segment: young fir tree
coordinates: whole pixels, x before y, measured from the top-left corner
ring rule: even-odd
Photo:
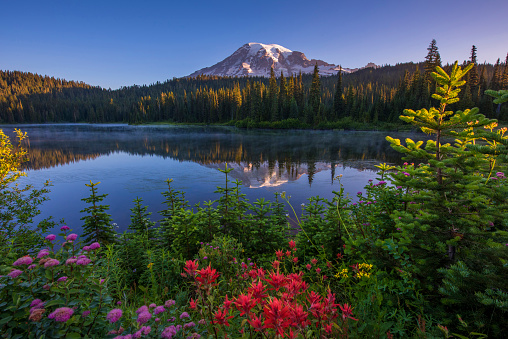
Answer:
[[[447,110],[448,105],[458,102],[459,88],[466,83],[462,79],[474,64],[469,64],[463,71],[455,62],[449,75],[439,66],[432,75],[438,84],[437,91],[432,97],[440,102],[439,108],[405,110],[401,119],[418,127],[424,132],[435,136],[424,145],[423,141],[415,142],[408,138],[404,147],[398,139],[387,137],[394,149],[406,155],[405,160],[424,160],[420,165],[399,167],[392,176],[394,186],[405,187],[407,194],[405,200],[417,206],[392,214],[395,225],[401,234],[396,237],[398,244],[407,254],[405,270],[419,281],[428,298],[441,298],[446,314],[450,315],[449,321],[457,321],[454,312],[460,308],[462,317],[479,331],[486,326],[495,336],[502,333],[502,328],[508,326],[505,314],[495,311],[496,305],[487,304],[490,291],[507,290],[508,273],[505,267],[508,257],[505,245],[508,241],[508,201],[508,185],[506,181],[508,146],[506,128],[495,131],[496,122],[484,117],[477,108],[454,112]],[[389,248],[390,238],[379,243],[382,248]],[[450,138],[456,139],[453,144],[447,143]],[[485,294],[482,302],[479,294]]]
[[[116,233],[112,227],[111,223],[112,219],[110,215],[105,212],[109,209],[109,205],[100,205],[100,204],[108,194],[97,195],[97,186],[101,182],[94,183],[90,180],[90,184],[84,184],[89,187],[91,193],[89,197],[81,199],[81,200],[90,205],[79,212],[83,213],[87,213],[87,215],[79,219],[84,220],[83,231],[84,242],[88,244],[94,242],[98,242],[102,244],[107,244],[116,242],[115,237]]]
[[[157,232],[153,229],[155,222],[150,221],[151,212],[147,212],[148,206],[142,206],[143,199],[138,197],[134,200],[135,206],[129,210],[132,212],[131,217],[131,223],[128,228],[134,232],[145,235],[148,239],[155,238]]]

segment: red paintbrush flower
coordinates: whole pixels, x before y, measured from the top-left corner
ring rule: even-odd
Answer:
[[[286,305],[284,305],[282,301],[276,298],[274,298],[265,306],[264,311],[264,315],[265,321],[264,328],[271,328],[275,330],[280,336],[284,336],[285,329],[291,325],[291,321],[290,317],[291,315],[290,308]]]
[[[248,288],[248,293],[259,303],[262,299],[267,297],[265,287],[261,281],[258,281],[258,284],[252,283],[251,287]]]
[[[191,298],[190,304],[190,308],[192,309],[196,309],[197,308],[197,304],[195,300]]]
[[[295,326],[302,329],[306,327],[311,323],[307,320],[308,314],[308,313],[304,311],[303,306],[298,304],[295,304],[293,308],[291,310],[291,320],[293,324],[293,326]]]
[[[277,259],[281,260],[284,256],[284,252],[283,254],[282,250],[278,250],[277,249],[276,254]]]
[[[294,241],[292,240],[290,241],[289,242],[289,246],[292,250],[296,250],[296,245]]]
[[[248,320],[248,322],[254,329],[256,332],[262,331],[263,327],[261,317],[257,317],[256,315],[252,314],[251,317],[252,318]]]
[[[357,321],[359,320],[352,317],[351,318],[352,313],[352,309],[351,306],[346,303],[347,304],[340,305],[340,304],[338,305],[341,310],[342,310],[343,314],[342,313],[343,320],[349,319],[347,318]]]
[[[186,261],[184,269],[190,276],[195,276],[196,274],[196,270],[198,269],[199,265],[197,261],[198,260],[191,261],[193,260],[189,260],[187,261]]]
[[[262,279],[264,280],[272,286],[274,287],[269,289],[271,289],[271,290],[275,289],[277,291],[286,284],[286,277],[282,274],[277,273],[272,271],[269,275],[268,279]]]
[[[232,302],[233,304],[233,300],[228,300],[228,295],[226,294],[224,302],[224,308],[227,312],[231,307]]]
[[[197,272],[199,275],[195,277],[195,280],[198,281],[200,286],[209,287],[213,284],[219,275],[214,268],[213,270],[210,265],[206,268],[198,271]]]
[[[235,302],[237,309],[241,312],[239,316],[243,316],[245,314],[249,314],[250,310],[256,305],[256,300],[253,300],[251,296],[248,294],[249,295],[240,294],[237,298]]]
[[[227,311],[225,310],[221,311],[221,309],[218,309],[216,313],[213,315],[215,320],[212,321],[212,324],[217,324],[221,325],[230,326],[227,320],[233,318],[233,316],[226,317],[227,313]]]

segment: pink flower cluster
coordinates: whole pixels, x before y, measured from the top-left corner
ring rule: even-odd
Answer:
[[[57,309],[48,316],[49,319],[53,319],[58,322],[67,322],[73,314],[74,312],[75,311],[71,308],[66,307],[62,307]]]
[[[22,274],[23,272],[23,271],[15,269],[14,269],[9,273],[6,275],[14,279],[15,278],[16,278]]]
[[[32,264],[33,260],[30,256],[23,256],[15,261],[12,265],[15,266],[28,265]]]
[[[114,309],[110,311],[106,317],[106,318],[110,323],[114,323],[118,321],[122,316],[122,310],[120,309]]]

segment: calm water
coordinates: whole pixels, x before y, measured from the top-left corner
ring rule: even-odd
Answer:
[[[404,138],[409,135],[393,132],[279,131],[246,131],[223,127],[151,126],[62,124],[56,125],[24,125],[19,127],[29,135],[30,161],[26,167],[28,176],[22,179],[23,183],[31,183],[38,187],[48,178],[54,184],[49,195],[51,200],[41,207],[42,215],[62,219],[77,232],[81,232],[82,216],[79,212],[86,206],[81,199],[90,195],[85,183],[102,182],[98,185],[99,193],[109,194],[103,203],[110,205],[109,212],[121,231],[126,230],[129,224],[130,209],[136,197],[142,197],[154,220],[160,219],[158,212],[163,209],[161,193],[166,189],[165,179],[172,178],[174,187],[186,192],[186,198],[192,204],[204,201],[217,199],[216,187],[225,184],[225,175],[217,170],[226,166],[234,168],[231,177],[242,181],[242,191],[252,203],[259,198],[273,199],[275,192],[286,191],[291,197],[292,205],[299,208],[309,197],[318,195],[330,199],[339,186],[334,178],[342,173],[346,191],[355,196],[375,175],[373,166],[381,162],[400,163],[400,155],[390,148],[385,136]],[[14,126],[0,126],[10,136]]]

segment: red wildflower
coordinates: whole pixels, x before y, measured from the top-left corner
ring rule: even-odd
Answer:
[[[272,300],[266,305],[264,309],[264,313],[265,321],[264,328],[273,328],[279,336],[284,336],[284,330],[291,325],[290,314],[291,316],[290,309],[287,305],[284,305],[282,301],[276,298]]]
[[[294,263],[297,263],[298,262],[298,258],[296,257],[294,257],[293,260]]]
[[[257,284],[253,283],[252,282],[252,286],[248,288],[248,292],[257,302],[261,302],[261,300],[267,296],[265,288],[261,281],[257,281],[259,282]]]
[[[343,255],[340,253],[338,253],[337,256],[337,258],[342,260],[343,259]]]
[[[255,331],[260,332],[258,331],[262,331],[262,322],[261,318],[256,316],[257,315],[252,315],[252,318],[248,320],[248,323],[253,327]]]
[[[329,324],[324,327],[324,328],[326,332],[326,333],[331,334],[332,332],[332,324]]]
[[[256,301],[252,299],[252,297],[248,294],[249,295],[240,294],[237,298],[235,304],[237,308],[240,312],[240,316],[242,316],[245,314],[249,314],[250,310],[256,305]]]
[[[346,320],[347,318],[357,321],[359,320],[352,317],[351,318],[352,313],[352,309],[351,306],[346,303],[347,304],[342,305],[338,305],[341,310],[342,310],[343,314],[342,313],[343,320]]]
[[[311,322],[307,320],[308,314],[308,313],[304,311],[303,306],[298,304],[295,304],[294,308],[291,309],[291,320],[293,324],[293,326],[297,326],[299,328],[303,328],[307,327],[310,323]]]
[[[214,319],[216,319],[212,321],[213,324],[217,324],[221,325],[230,326],[227,320],[233,318],[233,316],[226,317],[227,313],[226,309],[221,312],[221,309],[218,309],[216,313],[214,315]]]
[[[286,253],[287,257],[290,257],[291,255],[291,251],[287,250]]]
[[[190,304],[190,308],[192,309],[196,309],[197,305],[196,301],[195,300],[191,298]]]
[[[312,267],[311,264],[307,264],[306,267],[309,271]]]
[[[212,286],[212,285],[215,281],[219,275],[220,274],[217,274],[215,269],[212,269],[210,265],[206,268],[198,271],[197,272],[200,276],[196,276],[195,280],[199,282],[200,286],[204,286],[207,287]]]
[[[269,275],[269,279],[263,279],[270,284],[274,288],[270,288],[271,290],[275,289],[277,291],[286,284],[286,277],[282,274],[277,273],[272,271]]]
[[[272,265],[274,269],[278,269],[280,264],[280,262],[276,260],[274,260],[272,264]]]
[[[326,265],[328,268],[331,268],[332,264],[329,262],[327,262]]]
[[[316,268],[316,272],[319,274],[321,271],[321,269],[320,268]]]
[[[228,295],[226,294],[224,302],[224,308],[225,310],[229,310],[231,307],[232,302],[233,304],[233,300],[228,300]]]
[[[311,258],[311,263],[314,265],[316,265],[318,261],[317,259],[313,258],[312,260]]]
[[[294,241],[292,240],[290,241],[289,242],[289,247],[294,250],[296,250],[296,245]]]
[[[284,256],[284,252],[283,254],[282,250],[277,250],[276,252],[276,256],[280,261]]]
[[[194,276],[196,275],[196,270],[198,269],[199,265],[197,261],[198,260],[191,261],[193,260],[189,260],[187,261],[186,261],[184,269],[189,275]]]

